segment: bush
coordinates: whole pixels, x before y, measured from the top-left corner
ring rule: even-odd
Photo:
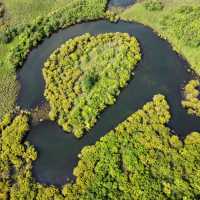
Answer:
[[[188,114],[192,114],[197,116],[200,117],[200,100],[198,98],[200,93],[198,89],[199,85],[200,87],[200,82],[197,80],[192,80],[185,86],[184,91],[184,98],[186,98],[182,101],[182,105],[186,110],[187,108]]]
[[[4,5],[1,1],[0,3],[0,18],[4,17],[5,9]]]
[[[200,46],[200,6],[192,7],[193,6],[188,6],[186,7],[184,6],[180,8],[165,16],[161,19],[160,23],[162,27],[163,30],[166,31],[174,36],[179,40],[183,42],[186,45],[195,48]]]
[[[149,11],[159,11],[163,9],[164,7],[163,3],[159,0],[145,0],[144,3],[144,7]]]

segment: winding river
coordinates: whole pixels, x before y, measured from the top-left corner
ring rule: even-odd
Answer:
[[[189,66],[185,60],[175,53],[167,42],[161,39],[149,28],[137,23],[132,23],[120,21],[116,24],[103,20],[94,22],[82,23],[60,31],[43,41],[43,43],[31,51],[22,69],[18,72],[18,78],[21,83],[21,88],[17,103],[23,108],[33,108],[45,101],[43,94],[45,85],[41,70],[43,64],[52,52],[68,39],[88,32],[95,35],[100,33],[111,32],[126,32],[134,36],[139,40],[143,54],[143,58],[135,71],[135,75],[125,89],[123,89],[115,104],[104,111],[101,115],[97,123],[89,133],[80,140],[76,139],[72,134],[65,133],[55,122],[45,121],[33,127],[27,137],[27,138],[36,148],[39,153],[38,158],[34,163],[33,168],[33,174],[37,181],[48,184],[52,184],[60,186],[66,182],[67,178],[74,180],[73,173],[73,169],[77,164],[78,160],[77,156],[84,146],[93,144],[109,131],[115,127],[130,115],[141,107],[148,101],[152,99],[153,95],[160,93],[166,96],[171,108],[172,119],[168,125],[183,139],[190,131],[200,131],[200,119],[187,114],[181,105],[181,89],[186,81],[192,79],[193,75],[187,70]]]

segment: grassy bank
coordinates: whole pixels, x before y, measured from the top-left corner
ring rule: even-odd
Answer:
[[[189,7],[196,8],[200,5],[200,0],[161,0],[164,8],[160,10],[152,11],[146,9],[144,5],[144,1],[140,1],[131,7],[130,7],[120,14],[121,18],[129,21],[134,20],[144,24],[153,28],[162,37],[167,39],[172,45],[175,50],[187,59],[187,60],[198,75],[200,75],[200,48],[199,44],[195,46],[196,45],[191,45],[198,36],[198,43],[200,40],[200,33],[198,32],[200,24],[200,9],[193,11],[185,12],[178,11],[181,7],[185,6]],[[192,24],[195,20],[196,24]],[[188,30],[184,29],[188,26]],[[190,39],[190,43],[186,41]]]

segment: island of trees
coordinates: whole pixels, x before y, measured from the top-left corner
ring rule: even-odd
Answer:
[[[37,14],[34,18],[34,14],[37,13],[38,7],[29,9],[30,13],[26,11],[26,9],[23,10],[24,12],[21,18],[18,16],[21,11],[23,7],[24,2],[14,2],[9,0],[4,3],[13,9],[14,9],[13,13],[18,12],[17,17],[13,14],[12,19],[4,22],[5,23],[3,27],[0,26],[0,30],[1,32],[0,37],[0,84],[0,117],[9,112],[12,112],[15,107],[16,98],[18,93],[19,88],[16,79],[16,69],[20,67],[23,63],[31,49],[37,46],[44,39],[49,36],[56,31],[60,29],[65,28],[71,25],[85,21],[97,19],[106,17],[105,11],[107,0],[78,0],[68,1],[62,4],[62,6],[58,9],[54,9],[50,12],[37,17]],[[38,0],[36,3],[35,0],[30,0],[29,4],[44,4],[43,0]],[[46,3],[43,7],[43,12],[47,11],[45,10],[49,3]],[[30,20],[26,22],[26,18]],[[55,2],[50,0],[48,1]],[[23,21],[23,23],[19,22]]]
[[[136,65],[141,58],[139,45],[136,39],[125,33],[108,33],[95,36],[88,34],[69,40],[52,54],[45,64],[43,70],[44,78],[46,83],[45,96],[49,103],[51,111],[50,111],[49,116],[51,120],[57,120],[59,125],[62,126],[65,131],[73,133],[76,137],[81,137],[85,131],[88,131],[96,123],[98,115],[109,105],[114,104],[116,97],[120,92],[120,88],[123,88],[127,83],[131,76],[131,74]]]

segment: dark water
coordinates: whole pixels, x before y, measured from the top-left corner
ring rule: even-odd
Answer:
[[[186,81],[192,79],[192,74],[187,72],[188,64],[172,50],[169,44],[154,34],[152,30],[139,24],[120,21],[119,23],[115,24],[103,20],[95,22],[79,24],[64,30],[60,31],[44,41],[39,47],[31,52],[28,58],[18,76],[21,82],[22,88],[18,100],[18,104],[25,108],[33,108],[44,100],[43,94],[44,88],[44,81],[42,77],[41,70],[44,62],[55,49],[68,39],[87,32],[94,34],[109,32],[126,32],[134,36],[139,40],[143,54],[143,58],[135,71],[135,77],[131,80],[129,84],[121,93],[117,100],[116,104],[108,108],[102,113],[98,122],[88,135],[80,140],[75,139],[72,135],[64,133],[54,122],[45,121],[37,126],[33,127],[28,136],[28,140],[35,145],[39,153],[39,156],[33,167],[33,174],[37,181],[48,184],[63,185],[68,177],[73,179],[72,172],[77,163],[77,156],[83,146],[93,144],[109,131],[115,127],[148,101],[152,99],[153,95],[160,93],[166,96],[171,108],[172,119],[169,124],[182,139],[191,131],[200,131],[200,121],[199,119],[187,114],[185,110],[181,107],[181,89]]]
[[[136,0],[110,0],[109,3],[108,7],[109,5],[109,7],[116,6],[125,7],[133,4],[133,2],[134,4]]]

